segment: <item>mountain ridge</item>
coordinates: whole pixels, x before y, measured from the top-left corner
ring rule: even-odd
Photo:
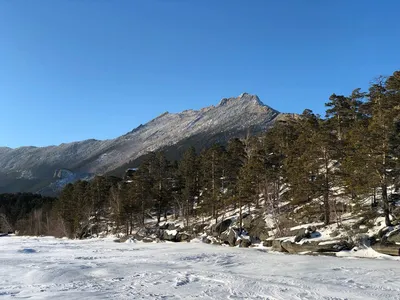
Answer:
[[[28,180],[32,178],[51,180],[56,169],[68,169],[78,173],[87,174],[105,174],[149,152],[167,148],[196,136],[200,136],[210,143],[214,140],[220,142],[226,142],[226,139],[237,136],[242,136],[249,131],[254,134],[262,131],[269,127],[280,113],[265,104],[255,95],[244,93],[237,97],[223,98],[217,106],[212,105],[198,110],[186,110],[176,113],[165,112],[146,123],[142,124],[125,134],[113,139],[101,140],[91,139],[42,147],[25,146],[14,149],[8,148],[4,150],[0,149],[0,192],[8,190],[1,178],[7,175],[8,180],[12,182],[21,178]],[[24,177],[23,174],[30,174],[29,178]],[[201,141],[196,142],[200,145]]]

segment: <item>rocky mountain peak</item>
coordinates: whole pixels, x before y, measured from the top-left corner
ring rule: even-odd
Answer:
[[[245,93],[240,94],[238,97],[224,98],[221,100],[218,106],[223,106],[236,104],[237,105],[252,103],[262,106],[266,106],[265,104],[261,102],[261,101],[257,95],[250,94],[245,92]]]

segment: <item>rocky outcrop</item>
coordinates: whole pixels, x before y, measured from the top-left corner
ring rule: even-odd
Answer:
[[[233,219],[226,219],[224,220],[219,222],[211,227],[211,232],[212,236],[217,237],[219,236],[229,228],[233,223]]]
[[[247,248],[251,246],[251,244],[252,244],[249,236],[241,236],[237,238],[235,245],[241,247]]]
[[[399,256],[400,254],[400,245],[392,243],[390,243],[384,244],[378,243],[371,246],[374,250],[380,253],[395,256]]]
[[[236,245],[236,241],[238,237],[238,231],[232,228],[230,228],[223,232],[220,236],[221,241],[225,244],[227,244],[231,246],[235,246]]]
[[[282,252],[287,252],[287,251],[282,245],[283,240],[281,239],[275,239],[277,240],[272,240],[272,249],[273,251]]]
[[[400,256],[400,226],[398,225],[394,227],[390,226],[388,227],[384,227],[380,229],[377,235],[377,242],[373,241],[371,244],[373,249],[378,252],[389,255]]]
[[[343,240],[327,240],[323,241],[319,240],[306,240],[300,243],[294,242],[290,239],[277,239],[272,241],[272,250],[280,252],[286,252],[292,254],[307,252],[314,253],[337,252],[344,250],[349,250],[353,248],[353,245]]]
[[[387,241],[390,243],[400,243],[400,228],[399,228],[397,229],[396,229],[387,233]]]
[[[167,223],[161,224],[157,227],[162,230],[174,230],[180,227],[181,226],[179,226],[174,223],[169,222],[165,222]]]
[[[247,232],[253,242],[258,242],[266,240],[269,236],[268,232],[272,229],[267,227],[267,225],[263,216],[258,216],[254,218],[249,214],[243,218],[243,226],[244,228]]]
[[[160,237],[162,240],[176,242],[176,239],[178,232],[177,230],[164,230],[163,229],[162,234]]]
[[[179,242],[190,241],[190,235],[188,233],[182,232],[178,232],[178,233],[175,238],[176,242]]]
[[[267,227],[266,221],[263,216],[253,217],[251,214],[245,213],[242,218],[242,227],[240,230],[239,221],[235,218],[229,218],[222,220],[216,224],[210,227],[207,233],[214,238],[219,239],[221,243],[226,244],[233,246],[248,247],[254,243],[259,243],[265,240],[269,237],[268,233],[271,229]]]

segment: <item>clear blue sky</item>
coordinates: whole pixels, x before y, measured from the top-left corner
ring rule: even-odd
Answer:
[[[257,94],[264,103],[282,112],[302,112],[305,107],[323,115],[325,103],[332,92],[348,94],[356,87],[365,87],[377,75],[389,75],[400,67],[400,1],[338,0],[333,1],[205,0],[1,0],[0,6],[0,146],[18,147],[25,145],[45,146],[90,138],[104,139],[116,137],[155,117],[164,111],[177,112],[191,108],[195,109],[219,103],[220,98],[234,96],[247,92]]]

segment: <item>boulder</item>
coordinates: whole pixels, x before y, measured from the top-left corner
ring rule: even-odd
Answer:
[[[274,251],[283,252],[287,252],[285,248],[282,247],[282,242],[284,241],[280,240],[273,240],[272,243],[272,250]]]
[[[381,228],[378,232],[378,238],[382,239],[388,232],[389,234],[390,228],[391,227],[385,227]]]
[[[388,233],[387,234],[387,241],[391,243],[400,243],[400,228],[396,229]]]
[[[178,233],[176,236],[176,240],[177,242],[188,241],[190,240],[190,235],[186,233],[182,232]]]
[[[247,247],[251,246],[251,241],[249,236],[242,236],[240,237],[236,240],[235,245],[239,246],[240,247],[249,248]]]
[[[163,231],[162,240],[171,241],[175,242],[176,241],[176,237],[178,232],[175,230],[165,230]]]
[[[168,225],[167,229],[170,230],[178,230],[179,232],[180,226],[173,223],[168,223]]]
[[[258,239],[262,241],[262,240],[266,240],[269,236],[268,232],[271,230],[268,228],[264,218],[262,217],[259,217],[252,219],[248,227],[244,226],[244,227],[252,238],[253,240],[257,240]],[[250,217],[246,218],[247,219]]]
[[[233,221],[232,219],[227,219],[215,224],[212,228],[212,232],[213,236],[218,236],[223,232],[225,231],[232,225]]]
[[[242,226],[247,229],[250,228],[251,224],[253,220],[252,216],[248,213],[246,213],[242,215]]]
[[[165,223],[161,225],[159,225],[159,229],[166,230],[174,230],[176,229],[176,225],[173,223]]]
[[[281,243],[281,247],[291,254],[305,252],[315,252],[319,253],[328,252],[338,252],[344,250],[350,250],[352,247],[352,245],[345,241],[306,241],[302,243],[295,243],[289,240],[286,240]]]
[[[262,243],[264,247],[272,247],[273,241],[274,240],[266,239],[268,240],[264,240]]]
[[[132,236],[132,237],[137,240],[140,241],[141,241],[146,237],[142,235],[143,234],[137,233]]]
[[[195,224],[192,229],[195,234],[198,233],[200,233],[204,231],[204,228],[208,225],[206,224]]]
[[[351,240],[354,245],[354,246],[361,247],[368,247],[371,245],[371,241],[369,236],[366,234],[362,233],[358,233],[350,237]]]
[[[228,244],[231,246],[235,246],[238,234],[236,230],[232,228],[229,229],[225,231],[221,234],[220,238],[223,243]]]
[[[208,236],[204,236],[203,238],[202,236],[202,242],[207,244],[211,244],[212,241],[211,240]]]
[[[153,239],[148,237],[146,237],[142,239],[142,242],[147,243],[152,243],[153,241]]]
[[[261,242],[260,238],[259,238],[255,236],[250,236],[252,235],[249,236],[251,243],[252,244],[260,244]]]
[[[388,243],[386,244],[378,243],[371,246],[376,251],[380,253],[395,256],[399,256],[400,252],[400,245],[399,245],[392,243],[393,244]]]
[[[352,249],[354,245],[344,240],[336,241],[338,240],[334,240],[330,241],[323,241],[318,243],[316,252],[338,252],[344,250],[350,250]]]
[[[301,241],[302,239],[306,238],[310,238],[312,234],[308,233],[307,228],[301,228],[296,235],[295,240],[293,240],[297,243]]]
[[[316,252],[316,246],[314,243],[306,242],[302,244],[294,243],[291,241],[289,240],[285,240],[281,242],[281,247],[287,252],[291,254],[303,252]]]

